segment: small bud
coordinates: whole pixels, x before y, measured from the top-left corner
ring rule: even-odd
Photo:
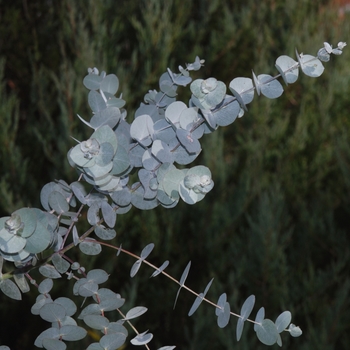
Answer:
[[[328,53],[332,53],[332,47],[329,43],[325,42],[324,43],[324,47]]]
[[[341,50],[347,45],[346,42],[339,42],[338,44],[338,48]]]
[[[296,337],[298,337],[302,335],[302,329],[301,331],[300,327],[295,326],[294,324],[290,324],[289,329],[288,329],[291,335],[291,336]]]

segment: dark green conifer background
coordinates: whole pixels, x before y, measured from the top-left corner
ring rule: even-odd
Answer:
[[[330,58],[323,75],[316,80],[302,75],[277,101],[256,96],[247,113],[232,125],[205,137],[202,154],[196,162],[212,169],[215,186],[205,199],[193,207],[182,203],[172,210],[158,209],[146,213],[135,209],[117,220],[117,243],[137,253],[148,243],[154,242],[156,246],[150,260],[160,265],[166,259],[170,260],[168,272],[178,278],[190,259],[192,266],[187,283],[199,293],[211,278],[216,278],[207,297],[215,301],[222,292],[226,292],[232,309],[238,311],[246,297],[255,293],[257,307],[264,306],[268,317],[274,320],[284,310],[292,311],[293,321],[305,331],[301,338],[283,337],[284,349],[347,349],[350,342],[350,243],[349,228],[350,206],[350,50],[346,47],[342,56]],[[157,88],[158,77],[169,67],[175,70],[178,65],[193,61],[196,55],[206,60],[205,66],[195,76],[206,78],[212,76],[227,83],[237,76],[250,77],[252,68],[256,74],[277,74],[273,63],[282,53],[294,57],[295,47],[300,52],[315,54],[325,41],[335,45],[340,41],[349,41],[349,14],[339,17],[337,8],[332,1],[232,0],[120,0],[0,1],[0,215],[4,216],[23,206],[40,207],[39,194],[42,186],[53,179],[76,180],[76,172],[68,166],[66,152],[75,144],[71,138],[85,139],[90,131],[76,117],[77,113],[86,118],[91,114],[87,104],[87,92],[82,83],[87,67],[95,67],[118,75],[130,120],[148,89]],[[191,319],[186,316],[194,298],[185,292],[180,295],[176,309],[172,310],[177,286],[163,277],[148,280],[152,271],[144,267],[133,280],[128,276],[133,260],[105,250],[97,261],[73,254],[87,269],[99,266],[111,273],[111,286],[125,297],[129,306],[144,305],[150,310],[135,323],[140,331],[148,329],[154,334],[153,348],[174,344],[180,349],[266,349],[257,340],[252,326],[248,324],[239,343],[235,340],[235,318],[225,330],[218,329],[213,308],[203,304]],[[47,326],[29,312],[36,294],[32,287],[32,294],[24,296],[24,302],[12,301],[1,295],[0,345],[9,345],[13,349],[30,349],[36,336]],[[190,89],[183,89],[179,96],[187,102]],[[68,347],[78,349],[74,343]]]

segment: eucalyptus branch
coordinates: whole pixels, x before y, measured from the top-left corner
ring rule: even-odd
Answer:
[[[284,55],[277,58],[275,65],[279,73],[275,77],[264,73],[257,76],[252,71],[252,78],[239,77],[232,80],[228,86],[214,78],[192,80],[190,72],[201,68],[204,62],[198,57],[184,68],[179,65],[179,73],[173,73],[169,68],[159,79],[159,91],[148,91],[131,124],[126,121],[125,100],[115,96],[119,88],[119,78],[115,75],[90,68],[82,83],[89,90],[88,102],[93,114],[89,122],[78,116],[81,121],[93,130],[89,139],[78,142],[68,153],[68,161],[79,173],[78,180],[70,184],[62,180],[51,182],[43,187],[40,198],[43,209],[23,208],[15,211],[11,216],[0,218],[0,290],[10,298],[21,300],[21,294],[30,291],[28,281],[37,287],[39,294],[30,312],[52,324],[49,328],[41,333],[35,341],[34,346],[49,349],[62,349],[66,347],[65,341],[75,341],[83,339],[87,333],[85,328],[79,326],[73,317],[77,310],[76,304],[69,298],[61,297],[54,300],[49,296],[55,280],[64,276],[74,280],[73,295],[92,302],[83,308],[77,318],[83,320],[86,327],[102,332],[99,341],[90,345],[86,350],[118,349],[126,342],[129,333],[123,325],[126,321],[137,335],[129,341],[135,345],[147,345],[153,337],[153,333],[139,333],[129,321],[148,311],[144,306],[134,307],[124,314],[120,310],[125,301],[120,295],[100,285],[108,280],[109,274],[101,269],[86,270],[79,262],[74,262],[66,253],[76,247],[85,255],[99,255],[105,246],[136,258],[129,275],[134,278],[143,262],[155,270],[151,277],[162,274],[179,286],[174,305],[182,288],[196,296],[188,315],[193,315],[203,301],[215,307],[218,326],[222,328],[228,325],[231,315],[237,317],[236,338],[240,341],[245,321],[253,323],[258,339],[266,345],[282,344],[281,333],[287,330],[294,338],[303,334],[300,328],[291,323],[291,312],[283,311],[274,322],[267,318],[263,307],[257,311],[255,320],[249,319],[255,304],[255,295],[249,296],[243,304],[240,313],[231,312],[226,293],[221,294],[216,303],[205,297],[213,281],[209,281],[203,293],[198,293],[184,285],[192,265],[189,261],[179,280],[164,271],[169,262],[165,261],[159,268],[146,259],[154,247],[153,243],[147,245],[139,256],[123,248],[103,241],[115,239],[116,218],[135,207],[142,210],[150,210],[160,205],[166,208],[174,208],[180,200],[191,205],[201,201],[214,185],[210,169],[202,165],[186,168],[202,152],[200,140],[203,135],[212,133],[221,126],[228,126],[247,111],[247,106],[254,98],[254,93],[273,99],[280,97],[284,90],[278,79],[282,78],[286,86],[298,80],[299,70],[309,77],[318,77],[325,71],[322,62],[328,62],[332,54],[341,55],[346,43],[340,41],[335,49],[326,41],[316,56],[296,53],[296,60]],[[178,86],[185,87],[190,84],[192,94],[188,104],[176,100]],[[79,222],[85,209],[90,228],[79,236],[78,231]],[[35,267],[44,278],[38,285],[28,273]],[[117,321],[108,320],[108,311],[117,310],[123,318]],[[2,274],[3,261],[14,264],[14,270]],[[129,185],[130,176],[136,172],[139,181]],[[175,346],[165,346],[160,350],[173,350]],[[71,233],[72,243],[66,243]],[[97,239],[91,237],[93,232]]]

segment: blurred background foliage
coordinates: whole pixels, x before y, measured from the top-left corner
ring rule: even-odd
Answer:
[[[331,58],[322,77],[315,79],[303,76],[277,100],[256,97],[245,116],[231,126],[204,137],[203,152],[196,163],[206,165],[212,170],[215,187],[202,202],[190,207],[182,203],[172,210],[160,208],[146,213],[135,209],[117,220],[117,243],[137,254],[149,242],[157,244],[150,260],[159,265],[166,259],[170,260],[169,273],[179,278],[188,261],[193,261],[187,284],[199,293],[211,278],[216,278],[207,296],[214,301],[225,291],[233,311],[239,311],[242,303],[251,293],[256,295],[257,307],[264,306],[268,317],[274,320],[284,309],[292,311],[293,321],[305,331],[300,338],[283,337],[284,349],[347,349],[350,342],[350,242],[349,229],[350,207],[350,49],[345,48],[343,56]],[[265,1],[247,0],[103,0],[24,0],[0,1],[0,215],[4,216],[23,206],[40,207],[39,194],[43,185],[55,179],[76,180],[77,176],[66,160],[66,153],[74,144],[71,138],[85,139],[92,133],[76,117],[77,113],[86,118],[91,115],[87,102],[87,91],[81,83],[87,68],[95,66],[119,76],[129,120],[149,89],[158,88],[158,77],[169,67],[174,71],[178,65],[193,61],[196,55],[206,60],[205,67],[194,76],[205,78],[213,76],[228,84],[235,77],[261,73],[276,74],[274,63],[279,54],[294,56],[295,48],[300,52],[315,54],[325,40],[335,45],[340,41],[349,41],[349,13],[339,11],[339,2],[328,0]],[[235,340],[235,318],[223,331],[217,328],[213,308],[203,304],[191,319],[186,316],[194,298],[183,290],[174,311],[173,304],[177,286],[163,277],[149,280],[152,271],[144,266],[133,280],[128,276],[133,259],[104,249],[104,255],[91,260],[73,251],[69,257],[81,261],[86,268],[101,267],[111,273],[110,286],[126,298],[128,306],[145,305],[150,311],[136,322],[139,332],[148,329],[155,334],[151,346],[176,345],[180,349],[266,349],[257,340],[252,326],[248,324],[239,343]],[[47,326],[29,311],[37,293],[24,296],[24,302],[17,302],[0,295],[1,324],[0,343],[15,349],[30,349],[37,335]],[[179,97],[188,101],[190,89],[182,89]],[[55,298],[63,288],[71,295],[64,281],[57,288]],[[71,344],[70,349],[85,348],[91,339],[84,344]]]

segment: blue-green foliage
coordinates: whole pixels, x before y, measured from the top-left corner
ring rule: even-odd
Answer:
[[[42,252],[55,242],[57,236],[58,224],[58,219],[56,216],[38,209],[28,208],[23,208],[12,213],[11,217],[4,217],[0,219],[0,245],[1,255],[5,260],[24,263],[33,259],[34,255]],[[50,194],[55,197],[55,191]],[[66,203],[63,207],[67,207]]]
[[[282,55],[275,61],[279,75],[258,74],[252,73],[252,78],[234,78],[229,85],[230,95],[224,83],[214,78],[192,80],[189,73],[199,69],[205,62],[198,57],[184,68],[180,65],[178,74],[168,69],[159,79],[159,91],[149,91],[138,109],[131,124],[126,121],[127,114],[122,96],[115,97],[119,87],[119,79],[113,74],[100,73],[97,68],[89,69],[82,83],[89,89],[88,102],[93,114],[89,121],[79,118],[93,130],[89,139],[78,142],[68,153],[68,161],[79,173],[78,181],[69,184],[61,180],[46,184],[41,191],[41,202],[44,210],[23,208],[16,211],[9,217],[0,218],[0,265],[6,260],[15,264],[15,270],[1,275],[0,290],[12,299],[21,299],[21,292],[29,291],[28,278],[40,293],[30,311],[51,323],[51,327],[41,333],[35,341],[35,346],[47,349],[66,349],[65,341],[78,341],[86,336],[85,326],[102,333],[99,341],[88,345],[88,350],[118,349],[126,342],[128,332],[124,324],[146,312],[147,308],[140,306],[132,308],[124,315],[120,309],[125,301],[119,294],[99,286],[108,280],[109,275],[102,268],[88,271],[64,254],[76,246],[86,255],[99,255],[102,251],[103,241],[112,239],[116,236],[115,227],[118,214],[126,213],[134,206],[139,209],[148,210],[160,205],[166,208],[173,208],[181,199],[188,204],[194,204],[203,199],[214,186],[210,170],[206,166],[199,165],[189,168],[184,167],[194,161],[201,152],[200,137],[214,131],[220,126],[226,126],[243,116],[249,103],[253,101],[255,91],[271,99],[279,97],[283,92],[282,84],[277,80],[281,76],[286,85],[293,83],[298,79],[299,67],[306,76],[319,77],[324,69],[321,61],[328,61],[331,54],[340,55],[346,44],[341,41],[335,49],[326,42],[316,56],[295,53],[297,60]],[[215,305],[218,327],[223,328],[229,323],[231,314],[238,317],[236,332],[237,342],[241,338],[245,321],[255,322],[254,329],[259,340],[265,345],[282,344],[280,332],[287,331],[294,337],[302,335],[300,328],[291,323],[291,312],[283,311],[274,322],[266,318],[264,308],[260,308],[254,321],[248,319],[255,305],[255,295],[250,295],[243,304],[239,314],[232,313],[226,293],[222,293]],[[62,297],[53,300],[49,294],[54,284],[53,280],[63,276],[76,279],[72,294],[92,302],[81,310],[77,319],[84,322],[81,327],[73,317],[77,310],[75,303],[70,298]],[[146,261],[155,246],[152,242],[144,248],[139,257],[113,244],[109,247],[136,257],[129,276],[134,277],[144,262],[155,269],[152,278],[164,271],[168,261],[158,268]],[[175,301],[175,306],[181,289],[186,289],[195,294],[196,298],[188,314],[193,314],[205,298],[213,280],[208,283],[203,293],[196,293],[184,285],[192,266],[189,261],[179,281],[172,278],[179,286]],[[146,345],[152,340],[153,334],[146,331],[136,335],[130,342],[134,345]],[[176,100],[178,88],[189,85],[192,95],[188,104]],[[87,209],[86,217],[91,228],[79,236],[77,223],[85,206]],[[29,271],[37,266],[45,279],[38,285],[30,276]],[[105,313],[117,309],[122,318],[117,321],[110,321]],[[170,350],[175,346],[165,346],[161,350]],[[97,239],[87,237],[94,232]]]

